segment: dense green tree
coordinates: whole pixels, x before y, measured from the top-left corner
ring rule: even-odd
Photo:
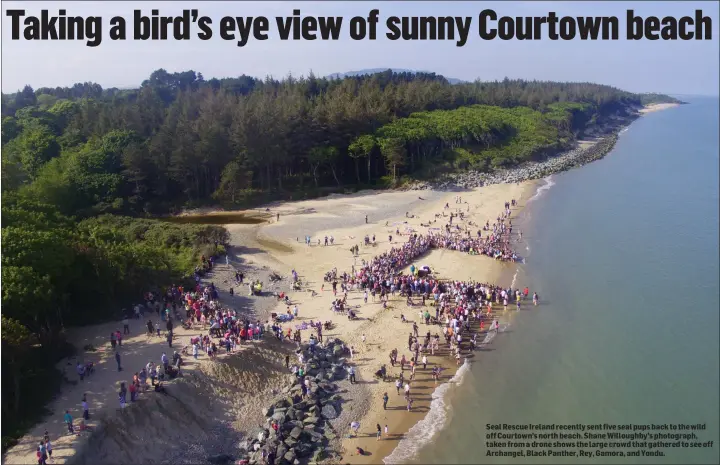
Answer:
[[[21,406],[22,392],[21,383],[23,376],[23,371],[27,365],[26,358],[31,346],[34,342],[32,335],[26,327],[16,320],[2,315],[2,357],[3,365],[9,367],[8,372],[12,374],[12,391],[13,395],[12,399],[12,412],[16,415],[21,414]],[[5,273],[3,268],[3,282]]]
[[[392,180],[395,184],[397,180],[397,169],[404,164],[406,151],[403,140],[395,137],[396,138],[384,138],[379,140],[379,143],[382,154],[389,168],[392,175]]]
[[[371,135],[362,135],[356,139],[348,146],[349,156],[355,160],[357,179],[360,184],[360,179],[358,159],[362,158],[367,159],[367,168],[368,182],[370,182],[372,177],[371,172],[371,155],[377,144],[375,137]]]

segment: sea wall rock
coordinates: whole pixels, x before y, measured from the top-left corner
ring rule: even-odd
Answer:
[[[471,170],[460,173],[455,173],[445,176],[434,182],[420,181],[408,186],[408,190],[415,190],[436,189],[441,190],[464,189],[471,189],[488,185],[508,183],[518,183],[524,181],[543,178],[553,174],[581,166],[600,159],[607,155],[613,149],[618,137],[617,131],[605,136],[593,145],[587,148],[577,147],[561,154],[547,159],[541,162],[530,162],[508,169],[498,170],[488,173]]]
[[[302,379],[294,375],[288,377],[288,383],[280,398],[273,401],[265,410],[267,426],[255,430],[248,438],[238,445],[242,462],[253,465],[266,463],[268,455],[273,455],[275,465],[297,465],[308,462],[317,462],[332,453],[327,449],[329,441],[335,438],[336,434],[328,420],[336,418],[342,407],[343,398],[338,392],[339,388],[335,381],[344,378],[347,368],[344,345],[339,339],[329,338],[322,346],[316,345],[311,352],[309,344],[302,344],[297,352],[302,352],[306,373],[306,378],[310,380],[310,387],[306,396],[302,397]],[[272,427],[273,420],[278,423],[277,433]]]

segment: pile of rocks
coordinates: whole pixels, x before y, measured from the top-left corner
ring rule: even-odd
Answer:
[[[327,444],[338,436],[329,421],[337,418],[342,408],[343,401],[336,382],[345,378],[347,373],[344,347],[340,339],[330,339],[321,347],[315,346],[314,351],[310,350],[309,344],[303,344],[300,349],[306,362],[306,377],[310,377],[310,387],[307,395],[303,400],[301,384],[303,380],[293,375],[289,375],[288,384],[281,398],[265,409],[267,427],[257,429],[250,437],[239,445],[243,459],[252,465],[266,463],[266,458],[273,454],[275,465],[298,465],[304,462],[318,462],[328,457]],[[277,433],[271,426],[275,421],[278,425]]]
[[[409,190],[418,190],[435,189],[440,190],[471,189],[488,185],[508,183],[518,183],[524,181],[543,178],[555,173],[568,170],[602,158],[611,151],[617,140],[617,132],[605,137],[595,144],[587,148],[577,147],[558,156],[550,158],[541,162],[530,162],[510,169],[498,170],[488,173],[480,172],[472,170],[461,173],[454,173],[434,182],[417,182],[408,187]]]

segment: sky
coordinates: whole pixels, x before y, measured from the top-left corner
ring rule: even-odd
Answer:
[[[192,70],[202,73],[206,79],[238,76],[244,74],[258,77],[314,74],[319,76],[369,68],[400,68],[428,71],[463,80],[516,78],[544,80],[593,82],[615,86],[631,92],[659,92],[673,94],[718,95],[720,83],[720,2],[363,2],[357,1],[331,2],[20,2],[2,1],[2,92],[15,92],[27,84],[35,87],[70,86],[77,82],[95,82],[105,87],[136,87],[156,69],[163,68],[170,72]],[[495,10],[499,16],[543,16],[553,11],[560,16],[617,16],[620,21],[620,41],[554,41],[482,40],[478,34],[478,14],[487,7]],[[69,16],[101,16],[103,20],[103,42],[95,48],[86,46],[84,41],[31,41],[11,39],[11,18],[6,15],[7,9],[25,9],[27,15],[39,15],[44,8],[55,14],[62,6]],[[627,9],[640,16],[693,16],[697,8],[712,19],[712,41],[624,41]],[[212,18],[213,37],[205,42],[194,36],[189,41],[132,41],[133,10],[140,9],[148,16],[151,9],[159,9],[162,16],[178,16],[183,9],[197,8],[200,15]],[[468,43],[458,48],[454,41],[391,41],[385,37],[385,20],[391,16],[471,16],[472,23]],[[274,20],[275,16],[291,16],[293,9],[300,9],[302,15],[345,17],[341,37],[336,41],[280,41]],[[261,42],[252,38],[245,47],[238,47],[235,41],[225,41],[219,35],[219,21],[225,16],[266,16],[270,21],[269,39]],[[374,7],[380,10],[377,40],[351,40],[348,23],[353,16],[366,16]],[[123,16],[128,22],[129,38],[123,42],[109,39],[109,19],[114,16]]]

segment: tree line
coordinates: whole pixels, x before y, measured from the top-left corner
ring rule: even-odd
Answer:
[[[641,97],[612,87],[588,83],[563,83],[511,80],[450,85],[444,77],[429,73],[384,73],[335,79],[310,77],[260,80],[249,77],[207,80],[193,71],[172,74],[158,69],[138,89],[102,89],[99,85],[86,83],[67,88],[24,89],[16,94],[2,95],[2,179],[4,188],[17,190],[21,196],[57,205],[62,212],[90,216],[102,213],[157,214],[182,205],[197,205],[210,202],[236,203],[260,192],[297,192],[357,184],[383,186],[400,175],[412,175],[432,158],[428,156],[415,157],[419,149],[416,134],[402,133],[401,127],[422,119],[440,121],[444,127],[457,127],[467,106],[478,105],[508,109],[524,106],[551,119],[561,114],[551,109],[555,103],[583,105],[572,131],[582,131],[582,124],[598,121],[641,104]],[[505,122],[505,130],[488,132],[476,147],[478,151],[508,141],[510,122]],[[475,124],[488,126],[506,111],[485,109]],[[519,157],[496,154],[490,157],[507,166]],[[371,148],[364,136],[372,136],[380,142]],[[443,146],[453,147],[464,144],[463,137]],[[358,168],[362,160],[365,176],[359,176]],[[387,159],[394,146],[396,155]],[[453,116],[447,111],[460,110]]]

